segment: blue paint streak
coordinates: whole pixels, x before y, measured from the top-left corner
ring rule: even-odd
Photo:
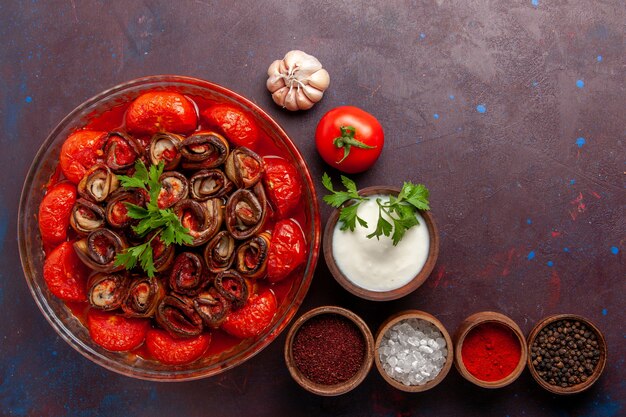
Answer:
[[[602,310],[602,315],[606,316],[608,314],[608,310],[605,308],[603,309]]]
[[[440,115],[439,117],[439,114],[435,113],[433,116],[435,120],[439,119]]]
[[[449,99],[452,100],[456,99],[455,98],[455,96],[453,95],[449,95]]]
[[[7,232],[8,228],[8,222],[9,222],[7,210],[5,206],[0,206],[0,252],[3,249]]]
[[[484,114],[487,110],[486,106],[484,104],[480,104],[476,106],[476,109],[479,113]]]
[[[426,36],[426,34],[424,33],[420,33],[420,39],[424,39]]]
[[[548,267],[553,267],[554,263],[553,261],[548,261],[547,264]]]
[[[583,88],[585,84],[583,80],[581,79],[580,79],[576,81],[576,86],[581,89]]]
[[[532,224],[532,221],[529,217],[526,221],[528,225]]]
[[[613,255],[617,255],[619,252],[619,248],[615,246],[612,246],[611,248],[611,252]]]
[[[574,180],[576,179],[571,179],[570,181],[570,185],[574,185],[576,181]]]
[[[535,253],[536,252],[533,251],[529,252],[529,253],[527,257],[528,260],[531,260],[535,258]]]
[[[565,250],[563,251],[569,253],[570,251],[571,250],[567,247],[566,247],[562,250]]]
[[[600,62],[602,62],[603,59],[602,55],[598,55],[597,57],[597,61]]]
[[[580,414],[586,417],[615,417],[619,415],[622,408],[622,406],[619,401],[612,401],[610,396],[606,395],[606,400],[602,401],[594,401],[588,405],[589,408],[586,413]]]
[[[531,0],[531,4],[535,7],[538,7],[539,3],[539,0]]]
[[[584,137],[580,137],[576,139],[576,145],[580,148],[582,148],[584,144],[585,146],[586,141]]]
[[[33,100],[31,96],[27,96],[25,99],[26,104],[27,103],[31,103]]]

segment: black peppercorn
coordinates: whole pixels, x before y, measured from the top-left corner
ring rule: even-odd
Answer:
[[[532,357],[532,364],[538,372],[539,376],[549,384],[566,388],[585,382],[593,373],[600,359],[600,350],[598,349],[597,336],[594,331],[578,321],[561,320],[550,324],[540,331],[531,347]]]

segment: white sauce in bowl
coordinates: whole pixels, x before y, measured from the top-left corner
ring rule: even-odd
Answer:
[[[335,227],[332,240],[332,255],[340,271],[354,284],[362,288],[373,291],[381,292],[393,290],[403,286],[412,280],[421,270],[425,264],[428,257],[430,242],[427,224],[420,214],[416,214],[419,224],[407,230],[404,236],[397,246],[393,246],[391,236],[382,236],[369,239],[365,237],[375,231],[379,212],[376,198],[380,198],[384,202],[389,201],[389,196],[383,195],[374,195],[361,203],[358,208],[357,215],[367,222],[368,227],[364,228],[358,224],[354,231],[340,229],[342,222],[338,221]],[[384,213],[384,217],[392,223]]]

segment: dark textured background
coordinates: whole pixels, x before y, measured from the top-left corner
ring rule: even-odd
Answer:
[[[417,1],[177,1],[1,0],[0,7],[0,164],[3,175],[0,193],[0,413],[18,416],[174,415],[178,416],[281,415],[508,416],[624,416],[624,309],[625,167],[626,111],[626,4],[623,0]],[[513,385],[498,391],[482,391],[463,380],[454,369],[436,389],[412,396],[388,387],[374,369],[358,389],[338,398],[319,398],[304,392],[291,380],[282,359],[284,334],[247,364],[214,378],[187,383],[160,384],[121,377],[89,362],[62,341],[44,319],[32,299],[22,275],[16,243],[17,204],[23,180],[40,143],[61,118],[86,99],[107,88],[135,77],[166,73],[188,75],[214,81],[247,96],[271,114],[284,127],[302,151],[316,180],[327,167],[316,154],[313,138],[318,119],[335,105],[354,104],[376,115],[386,131],[386,146],[377,166],[355,178],[360,186],[380,184],[400,185],[403,180],[421,181],[430,188],[433,211],[442,232],[439,264],[425,285],[410,296],[394,302],[376,303],[357,299],[336,285],[322,259],[300,314],[317,305],[338,304],[361,314],[373,330],[392,312],[417,307],[438,316],[452,333],[466,315],[489,308],[510,315],[527,333],[540,318],[556,312],[575,312],[594,320],[606,334],[610,357],[604,376],[588,393],[559,399],[541,390],[526,371]],[[318,57],[331,74],[331,86],[321,102],[309,112],[290,114],[274,105],[265,89],[266,69],[273,60],[298,47]],[[331,210],[322,206],[323,222]]]

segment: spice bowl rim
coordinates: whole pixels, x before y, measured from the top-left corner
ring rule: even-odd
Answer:
[[[501,388],[509,385],[519,378],[526,366],[528,355],[528,348],[524,334],[518,324],[509,317],[501,313],[492,311],[482,311],[473,314],[464,319],[459,326],[454,336],[454,344],[455,354],[454,363],[457,370],[463,378],[476,385],[483,388],[494,389]],[[467,369],[462,359],[462,347],[466,337],[472,330],[487,323],[495,323],[511,330],[518,340],[520,347],[520,357],[518,363],[511,373],[502,379],[495,381],[485,381],[478,378],[471,374]]]
[[[374,338],[369,328],[363,319],[355,313],[345,308],[337,306],[319,306],[308,311],[298,318],[292,325],[287,334],[284,351],[284,357],[286,365],[293,380],[306,390],[314,394],[325,396],[337,396],[349,392],[358,386],[370,372],[373,363],[374,355]],[[302,374],[298,368],[293,357],[293,343],[295,336],[300,328],[308,321],[312,318],[324,314],[334,314],[339,315],[347,319],[355,325],[359,330],[363,337],[365,345],[365,355],[363,363],[361,367],[354,376],[346,381],[332,385],[326,385],[315,383]]]
[[[438,228],[431,211],[419,211],[428,229],[429,241],[429,252],[425,263],[418,273],[407,283],[395,289],[384,291],[373,291],[357,285],[349,279],[340,269],[335,261],[333,254],[333,238],[335,226],[339,219],[339,209],[334,209],[327,220],[322,241],[324,258],[333,277],[343,288],[352,294],[364,299],[372,301],[389,301],[401,298],[415,291],[423,284],[433,271],[438,257],[440,240]],[[401,191],[398,187],[379,185],[358,189],[358,194],[362,196],[368,196],[380,194],[398,195]]]
[[[582,392],[590,388],[601,376],[606,366],[608,351],[606,340],[603,334],[595,323],[585,317],[575,314],[564,313],[562,314],[556,314],[545,317],[537,322],[529,334],[527,340],[528,353],[527,366],[534,380],[542,387],[553,394],[564,395],[569,395]],[[600,359],[591,376],[586,381],[567,388],[552,385],[542,379],[539,375],[532,362],[531,350],[533,342],[541,330],[552,323],[561,320],[568,320],[579,321],[590,327],[596,334],[599,343]]]
[[[401,311],[390,316],[381,324],[376,334],[374,348],[374,361],[377,369],[385,381],[395,388],[407,392],[422,392],[433,388],[443,381],[451,369],[454,359],[454,350],[452,340],[447,330],[441,321],[431,314],[424,311],[413,309]],[[422,385],[413,385],[407,386],[389,376],[382,366],[378,352],[383,335],[395,324],[406,319],[410,319],[415,318],[427,321],[432,324],[441,332],[446,344],[448,354],[441,370],[437,376],[432,380]]]

